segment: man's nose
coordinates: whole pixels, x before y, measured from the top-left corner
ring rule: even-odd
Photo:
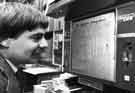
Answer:
[[[46,39],[44,38],[42,38],[39,42],[39,47],[43,48],[44,47],[48,47],[48,43]]]

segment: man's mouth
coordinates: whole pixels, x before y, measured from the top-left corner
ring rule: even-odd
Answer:
[[[51,56],[49,52],[45,49],[42,49],[38,48],[36,49],[32,52],[31,57],[34,59],[41,60],[45,59],[43,60],[50,60]]]
[[[50,55],[46,55],[42,53],[37,53],[39,54],[33,54],[32,57],[35,58],[48,58],[49,56]]]

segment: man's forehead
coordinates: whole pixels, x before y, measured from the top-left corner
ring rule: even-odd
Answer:
[[[44,29],[46,28],[35,28],[37,29],[33,29],[33,30],[29,32],[36,33],[44,33],[49,32],[48,28]]]
[[[28,30],[27,33],[32,34],[41,33],[45,33],[50,31],[47,29],[41,28],[37,28],[31,31]]]

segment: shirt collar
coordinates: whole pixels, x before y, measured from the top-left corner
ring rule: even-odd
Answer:
[[[10,60],[6,59],[7,62],[11,68],[15,73],[19,70],[17,68]]]

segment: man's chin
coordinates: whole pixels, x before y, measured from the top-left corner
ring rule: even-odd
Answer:
[[[31,59],[37,59],[35,60],[46,59],[50,59],[50,57],[48,56],[31,56]]]
[[[36,59],[32,58],[30,61],[30,63],[35,64],[37,64],[39,61],[39,59],[35,58]]]
[[[49,58],[45,58],[39,57],[41,58],[33,58],[32,57],[31,62],[37,64],[35,63],[40,63],[42,61],[46,62],[50,62],[50,59]]]
[[[53,61],[49,58],[43,58],[38,61],[43,62],[48,62],[46,63],[50,62],[49,63]]]

